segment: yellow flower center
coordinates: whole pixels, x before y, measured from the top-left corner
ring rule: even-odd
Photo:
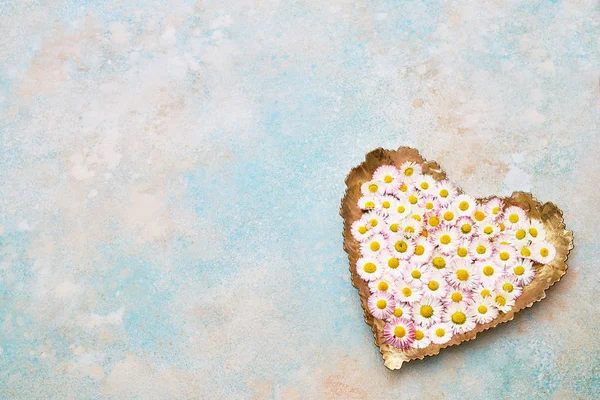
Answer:
[[[447,265],[446,264],[445,260],[441,257],[434,257],[432,261],[432,262],[434,266],[435,267],[439,269],[443,268]]]
[[[417,255],[419,256],[424,254],[424,246],[420,245],[416,245],[415,248],[415,255]]]
[[[429,220],[428,222],[430,226],[434,227],[438,226],[440,222],[438,217],[434,216],[432,216]]]
[[[483,268],[483,271],[484,275],[489,276],[493,275],[494,273],[494,269],[493,267],[488,265]]]
[[[418,202],[418,198],[416,196],[412,195],[410,197],[409,195],[408,201],[412,204],[414,205],[415,204]]]
[[[390,183],[393,181],[393,177],[389,175],[386,175],[384,178],[384,182],[389,184]]]
[[[424,333],[422,331],[418,330],[416,330],[415,333],[415,340],[422,340],[424,337]]]
[[[413,270],[411,273],[412,278],[415,279],[420,279],[421,277],[421,272],[418,270]]]
[[[407,248],[407,244],[405,241],[399,240],[401,241],[397,241],[394,246],[396,250],[397,251],[402,253],[406,252]]]
[[[530,250],[528,248],[524,247],[524,249],[523,247],[520,253],[523,257],[529,257],[531,254]]]
[[[426,182],[422,182],[420,185],[420,187],[424,190],[428,189],[429,188],[429,184]]]
[[[405,192],[406,192],[408,188],[406,184],[402,183],[400,187],[400,191]]]
[[[361,234],[365,234],[367,232],[367,228],[364,226],[359,226],[358,231]]]
[[[415,230],[413,226],[409,226],[405,227],[404,231],[406,232],[404,233],[414,233]]]
[[[500,252],[499,256],[502,261],[507,261],[510,257],[509,253],[507,252]]]
[[[524,274],[525,270],[523,266],[519,265],[515,267],[514,270],[515,275],[516,275],[520,276]]]
[[[463,224],[461,227],[461,229],[462,233],[466,234],[470,233],[472,228],[470,224]]]
[[[540,255],[543,257],[547,257],[549,254],[549,250],[546,248],[541,248],[540,251]]]
[[[387,282],[383,281],[382,281],[377,285],[378,290],[383,291],[384,291],[388,290],[389,286]]]
[[[466,319],[466,315],[462,312],[458,311],[454,313],[453,313],[451,317],[452,321],[456,324],[457,324],[461,325],[465,323]]]
[[[500,231],[504,231],[505,229],[505,225],[501,222],[497,225],[499,225]]]
[[[399,265],[399,260],[396,258],[390,258],[388,261],[388,266],[393,269],[397,268]]]
[[[492,213],[495,215],[497,215],[501,210],[501,208],[499,207],[495,207],[492,209]]]
[[[526,237],[526,231],[524,229],[520,229],[515,232],[515,237],[520,240]]]
[[[371,225],[371,226],[376,227],[378,224],[378,220],[374,218],[373,218],[369,221]]]
[[[412,290],[408,287],[404,287],[402,290],[403,295],[406,297],[410,297],[412,294]]]
[[[374,263],[368,262],[364,264],[363,269],[365,272],[370,273],[374,273],[377,269],[376,265]]]
[[[375,207],[375,203],[372,201],[369,201],[365,202],[365,208],[367,209],[371,209]]]
[[[430,235],[428,234],[427,230],[423,229],[421,233],[421,237],[422,236],[426,238]]]
[[[486,297],[490,297],[491,295],[491,293],[489,289],[484,289],[481,291],[481,295],[484,299]]]
[[[448,190],[444,189],[441,189],[439,193],[440,197],[446,198],[449,194]]]
[[[434,205],[432,202],[426,202],[425,207],[425,208],[429,210],[433,209]]]
[[[478,245],[476,249],[476,252],[479,254],[485,254],[486,251],[486,247],[482,245]]]
[[[373,193],[377,192],[378,188],[378,185],[374,184],[370,184],[368,188],[371,193]]]
[[[400,226],[396,223],[394,223],[390,225],[390,230],[393,232],[397,232],[399,227]]]
[[[381,299],[377,301],[376,305],[378,309],[382,310],[386,308],[387,307],[387,303],[386,300],[382,299]]]
[[[394,336],[398,338],[401,338],[405,336],[406,335],[406,331],[404,327],[400,326],[396,326],[394,330]]]
[[[404,213],[406,210],[404,206],[403,205],[399,205],[397,208],[398,213]]]
[[[502,287],[503,290],[509,293],[511,293],[514,289],[513,285],[511,283],[507,282],[508,283],[504,283]]]
[[[469,203],[465,201],[463,201],[459,203],[459,206],[458,206],[461,211],[465,211],[468,210],[469,206]]]
[[[446,211],[443,216],[446,221],[450,221],[454,219],[454,215],[453,212],[449,211]]]
[[[412,176],[414,171],[412,168],[407,168],[405,171],[405,175],[408,176]]]
[[[489,235],[490,234],[493,232],[493,228],[490,226],[486,226],[483,231],[484,231],[484,233]]]
[[[404,314],[403,313],[402,309],[396,308],[393,313],[395,317],[400,317]]]
[[[481,221],[485,218],[485,214],[481,211],[479,210],[474,213],[474,217],[477,221]]]
[[[511,223],[517,223],[519,220],[519,216],[515,213],[511,214],[510,214],[509,218],[508,218]]]
[[[460,269],[456,271],[456,274],[457,278],[461,281],[467,281],[469,278],[469,272],[463,269]]]
[[[497,295],[495,300],[500,306],[504,306],[506,303],[506,298],[500,295]]]
[[[451,237],[449,235],[445,234],[440,237],[440,241],[441,243],[446,245],[450,243],[451,241]]]
[[[451,296],[452,301],[455,302],[459,302],[461,301],[463,297],[461,293],[459,292],[454,292]]]
[[[413,213],[412,218],[417,221],[421,221],[421,219],[422,219],[420,215],[416,214],[414,214]]]
[[[536,236],[537,238],[538,233],[537,229],[533,227],[530,227],[529,230],[530,235],[535,238]]]
[[[445,330],[442,328],[437,328],[435,332],[436,336],[441,337],[443,337],[445,334]]]
[[[460,257],[466,257],[468,254],[468,250],[465,248],[458,248],[457,253]]]
[[[430,318],[433,314],[433,309],[431,306],[427,305],[423,305],[420,309],[420,314],[425,318]]]
[[[378,251],[380,248],[380,244],[377,242],[372,242],[370,245],[370,249],[373,251]]]
[[[488,309],[485,305],[480,305],[478,308],[478,312],[481,314],[485,314],[487,313]]]
[[[433,280],[428,283],[428,288],[433,291],[435,291],[439,289],[439,283],[436,281]]]
[[[391,205],[391,203],[390,202],[386,200],[387,201],[384,201],[382,202],[382,206],[383,208],[388,209]]]

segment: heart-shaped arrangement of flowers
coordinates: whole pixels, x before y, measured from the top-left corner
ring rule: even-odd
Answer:
[[[476,199],[464,193],[447,179],[436,163],[426,162],[415,149],[401,148],[397,151],[376,150],[368,154],[366,162],[354,169],[346,180],[348,188],[340,209],[345,221],[345,248],[349,254],[354,285],[359,289],[367,323],[373,327],[376,343],[380,348],[388,368],[397,369],[406,361],[438,353],[441,348],[474,338],[477,333],[513,318],[515,312],[544,297],[546,289],[561,278],[567,268],[565,262],[572,245],[572,233],[565,230],[561,212],[551,203],[541,204],[525,193],[515,193],[509,198]]]

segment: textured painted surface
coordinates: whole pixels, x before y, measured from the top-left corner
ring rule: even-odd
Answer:
[[[496,1],[474,2],[394,1],[381,2],[327,1],[118,1],[111,2],[14,0],[0,3],[0,398],[255,398],[259,399],[342,398],[592,398],[600,393],[600,366],[598,242],[600,107],[600,9],[596,1]],[[363,319],[356,291],[350,284],[338,210],[346,173],[372,148],[411,145],[441,163],[452,179],[475,197],[529,190],[538,198],[559,204],[576,239],[568,273],[547,298],[506,325],[425,361],[410,362],[399,372],[386,371]]]

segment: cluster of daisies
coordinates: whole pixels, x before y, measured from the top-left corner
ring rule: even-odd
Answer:
[[[386,321],[383,335],[389,344],[400,349],[428,347],[430,343],[445,344],[455,335],[470,331],[478,324],[484,324],[509,311],[524,288],[535,277],[534,263],[546,264],[554,259],[556,251],[553,245],[545,240],[545,231],[541,221],[528,218],[524,210],[515,206],[506,206],[501,199],[493,199],[481,204],[468,195],[460,194],[455,186],[447,180],[438,182],[422,171],[421,164],[406,162],[399,169],[391,165],[381,166],[374,172],[372,180],[361,185],[362,196],[357,203],[363,211],[362,217],[351,225],[352,236],[360,243],[361,256],[356,265],[358,275],[368,283],[371,293],[367,304],[373,317]]]

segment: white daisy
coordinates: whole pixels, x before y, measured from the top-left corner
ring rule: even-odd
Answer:
[[[478,275],[473,268],[472,264],[470,262],[460,261],[454,261],[450,267],[448,275],[446,275],[446,279],[450,285],[456,288],[467,290],[472,290],[479,283],[479,279]]]
[[[385,195],[387,196],[380,197],[378,202],[375,207],[377,209],[383,214],[387,216],[391,214],[395,214],[394,209],[396,208],[397,200],[394,196],[389,195]]]
[[[472,296],[472,292],[469,290],[454,288],[450,288],[450,289],[446,297],[447,303],[459,303],[466,304],[471,300]]]
[[[541,240],[545,240],[546,232],[544,227],[541,221],[532,218],[523,226],[527,231],[529,239],[533,242]]]
[[[375,318],[383,320],[387,319],[393,313],[395,306],[395,302],[394,298],[391,293],[386,292],[382,291],[377,291],[369,296],[367,304],[370,312]]]
[[[386,219],[384,227],[381,232],[382,233],[387,237],[397,234],[400,232],[400,220],[394,217],[390,216],[389,215]]]
[[[398,258],[402,260],[408,260],[414,253],[415,249],[415,245],[413,240],[407,238],[400,234],[391,236],[388,240],[389,246],[389,250]]]
[[[470,263],[473,261],[473,256],[470,249],[471,245],[471,243],[468,239],[464,238],[459,240],[459,243],[455,253],[455,257],[457,260],[461,260]]]
[[[484,207],[484,211],[486,215],[488,215],[491,220],[496,221],[502,218],[503,214],[504,202],[497,198],[493,198],[486,203]]]
[[[426,194],[435,193],[436,189],[436,181],[429,175],[424,174],[420,176],[414,180],[416,188],[421,192]]]
[[[402,302],[396,300],[394,309],[393,313],[389,318],[389,319],[394,318],[399,318],[401,317],[411,321],[412,317],[411,311],[412,307],[410,304]]]
[[[393,216],[399,220],[401,220],[408,216],[412,211],[412,207],[409,202],[405,199],[401,200],[397,200],[395,204],[393,209],[390,211],[390,215]]]
[[[400,166],[400,174],[403,180],[413,181],[415,177],[422,175],[422,165],[413,162],[407,161]]]
[[[369,228],[371,230],[376,233],[378,233],[383,230],[385,226],[384,222],[385,218],[382,214],[377,211],[369,211],[362,216],[361,219]]]
[[[406,198],[408,202],[413,208],[413,209],[420,206],[423,196],[420,192],[415,189],[416,190],[409,189],[406,194]]]
[[[396,257],[393,253],[388,250],[386,250],[379,255],[378,260],[380,265],[384,268],[386,273],[389,273],[392,277],[397,278],[401,277],[404,270],[409,264],[409,262],[405,260],[401,260]]]
[[[459,236],[465,238],[469,238],[473,236],[475,232],[475,222],[471,217],[467,216],[461,216],[456,221],[456,225],[458,229]]]
[[[440,214],[442,218],[442,223],[447,226],[453,226],[455,225],[458,218],[458,214],[455,209],[456,208],[449,206],[451,207],[445,207],[440,210]]]
[[[362,255],[375,257],[379,254],[386,249],[387,242],[385,237],[381,234],[376,234],[371,237],[361,244],[360,249]]]
[[[440,322],[443,315],[444,309],[442,302],[438,299],[431,296],[424,296],[419,301],[412,304],[412,318],[416,323],[425,327],[428,327],[435,323]]]
[[[509,206],[504,212],[504,217],[502,221],[506,228],[513,229],[518,228],[528,220],[526,212],[521,208],[517,206]]]
[[[496,251],[493,257],[494,262],[498,265],[505,266],[505,267],[513,265],[516,261],[516,257],[517,255],[514,246],[501,244],[497,246]]]
[[[492,239],[498,236],[501,231],[499,225],[495,222],[491,220],[485,220],[480,223],[476,224],[477,229],[476,230],[476,234],[480,236],[485,237]]]
[[[529,259],[533,259],[531,244],[527,244],[516,248],[517,255],[520,257]]]
[[[357,260],[357,264],[356,266],[357,272],[362,279],[366,281],[372,281],[377,279],[381,277],[384,271],[384,269],[379,262],[375,258],[371,257],[364,257]]]
[[[422,289],[424,294],[438,299],[442,299],[447,294],[448,288],[447,283],[442,274],[436,273],[432,273],[427,282],[424,282]]]
[[[522,286],[528,285],[534,278],[535,274],[532,261],[527,259],[518,258],[516,263],[508,272],[511,276],[517,280]]]
[[[496,293],[507,294],[505,295],[510,296],[515,299],[519,297],[522,292],[522,288],[516,279],[508,275],[503,275],[496,283]]]
[[[469,250],[475,260],[485,260],[491,258],[493,255],[494,245],[490,240],[485,237],[476,237],[470,244]]]
[[[462,195],[457,196],[453,203],[455,207],[457,213],[461,216],[465,215],[472,216],[475,210],[476,204],[475,199],[471,196],[464,194],[460,194]]]
[[[411,304],[416,301],[420,300],[423,295],[423,291],[422,290],[419,282],[415,281],[410,284],[402,280],[398,280],[395,286],[394,297],[399,301]]]
[[[503,292],[502,293],[494,292],[491,296],[497,309],[502,312],[505,313],[509,312],[515,304],[515,301],[513,297]]]
[[[517,248],[529,244],[529,238],[526,230],[522,227],[518,227],[515,229],[505,230],[505,234],[509,239],[511,244]]]
[[[366,196],[371,195],[383,195],[386,187],[384,183],[383,182],[375,181],[367,181],[361,185],[361,190],[362,194]]]
[[[465,304],[455,303],[450,303],[446,308],[443,320],[448,323],[452,330],[454,334],[459,334],[467,332],[475,328],[476,324],[473,318],[467,310],[467,306]]]
[[[452,262],[454,256],[442,253],[439,249],[435,249],[432,254],[430,261],[427,265],[431,270],[435,271],[439,271],[443,272],[445,268],[449,266]]]
[[[490,322],[497,317],[498,311],[491,297],[492,296],[486,297],[476,296],[473,300],[469,305],[468,309],[475,322],[479,324],[485,324]]]
[[[411,347],[415,348],[420,349],[428,347],[431,343],[431,341],[429,337],[428,331],[426,328],[419,325],[415,325],[415,338],[412,344],[411,343]]]
[[[424,227],[431,232],[432,232],[441,227],[441,221],[442,223],[441,217],[438,213],[434,212],[426,213]]]
[[[531,244],[531,258],[537,262],[543,264],[547,264],[554,260],[556,254],[556,250],[554,246],[550,243],[546,241],[537,241]]]
[[[366,241],[369,237],[373,235],[374,231],[369,229],[371,227],[361,218],[360,220],[353,222],[351,226],[351,231],[352,235],[358,242],[362,242]]]
[[[366,195],[361,197],[360,197],[357,203],[358,207],[362,210],[372,210],[378,207],[380,203],[380,199],[378,197],[370,195]]]
[[[398,169],[392,165],[384,165],[376,169],[373,175],[373,180],[378,181],[383,183],[385,192],[389,193],[391,191],[399,187],[400,183],[400,173]]]
[[[473,214],[473,219],[478,223],[480,223],[484,221],[487,217],[486,213],[485,206],[478,203],[477,203],[475,207],[475,210]]]
[[[484,261],[480,261],[475,264],[476,269],[479,273],[480,280],[483,284],[493,288],[497,280],[504,274],[505,268],[501,266],[496,265],[491,259]]]
[[[427,213],[431,212],[435,212],[441,208],[440,202],[434,197],[432,196],[428,196],[423,198],[422,203],[423,203],[423,207],[426,211]]]
[[[395,279],[390,273],[384,272],[382,276],[378,279],[369,282],[368,285],[371,293],[380,292],[387,292],[391,293],[395,280]]]
[[[452,337],[452,329],[447,323],[441,322],[439,323],[433,324],[429,330],[429,337],[432,343],[440,345],[449,342]]]
[[[447,206],[451,204],[454,200],[457,195],[457,190],[455,186],[448,180],[443,181],[438,183],[435,190],[434,195],[439,199],[441,206]]]
[[[421,236],[416,239],[415,244],[415,248],[414,253],[411,258],[411,262],[418,264],[425,264],[429,262],[433,254],[434,247],[432,243],[428,241],[428,239],[422,236]]]
[[[449,254],[453,254],[458,246],[459,245],[457,228],[452,227],[444,227],[434,233],[432,242],[439,248],[442,253]]]
[[[412,218],[404,218],[400,223],[400,228],[401,232],[405,237],[410,238],[417,238],[423,229],[423,223]]]

